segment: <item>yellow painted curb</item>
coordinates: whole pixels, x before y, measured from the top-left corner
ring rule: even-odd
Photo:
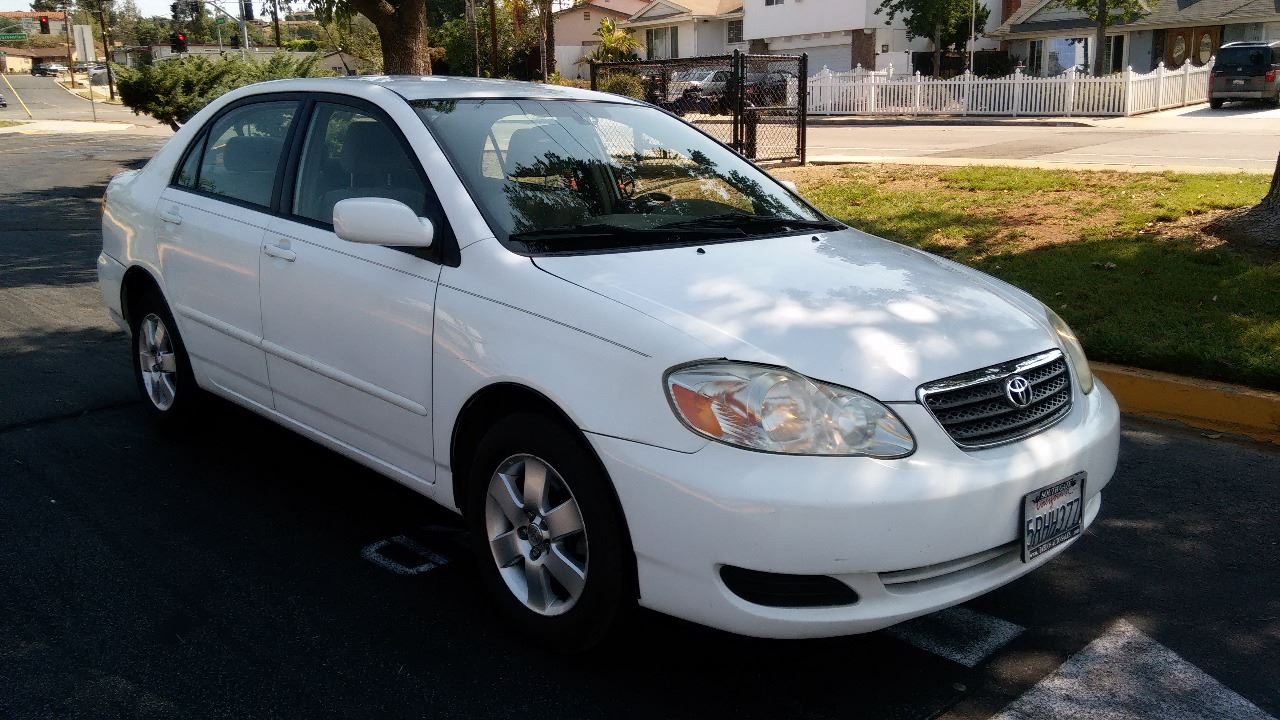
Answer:
[[[1101,363],[1090,363],[1092,370],[1114,394],[1123,412],[1179,421],[1194,427],[1243,435],[1259,440],[1280,444],[1280,394],[1236,385],[1195,379],[1164,373]]]

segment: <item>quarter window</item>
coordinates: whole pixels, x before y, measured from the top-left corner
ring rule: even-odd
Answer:
[[[298,107],[294,100],[251,104],[234,109],[216,120],[209,131],[195,183],[199,190],[231,199],[270,208],[272,193],[288,131]]]
[[[316,103],[303,148],[293,198],[293,215],[331,225],[334,207],[340,200],[362,197],[377,197],[398,200],[433,222],[439,239],[445,226],[444,212],[434,194],[424,180],[414,159],[410,157],[394,131],[383,120],[349,106],[329,103]]]

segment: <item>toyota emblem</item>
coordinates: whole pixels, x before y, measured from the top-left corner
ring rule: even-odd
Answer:
[[[1018,374],[1007,378],[1005,385],[1005,393],[1008,400],[1014,407],[1023,408],[1027,406],[1031,403],[1032,397],[1031,386],[1028,380]]]

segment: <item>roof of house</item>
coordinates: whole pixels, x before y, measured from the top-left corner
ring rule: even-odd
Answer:
[[[1227,24],[1233,21],[1280,20],[1280,0],[1145,0],[1144,5],[1150,9],[1149,13],[1129,21],[1117,23],[1116,27],[1128,28],[1198,26]],[[1036,22],[1035,16],[1044,10],[1055,6],[1058,0],[1033,0],[1011,15],[1007,21],[990,35],[1001,36],[1091,28],[1095,25],[1082,15]]]
[[[17,57],[64,59],[67,57],[67,49],[63,47],[33,48],[17,48],[0,46],[0,52]]]
[[[51,11],[47,12],[43,11],[0,11],[0,17],[15,19],[24,18],[32,18],[47,17],[51,20],[65,20],[64,12],[59,11]]]
[[[590,8],[619,13],[625,16],[629,16],[649,5],[647,0],[589,0],[557,11],[553,15],[579,11]]]
[[[685,17],[713,17],[742,11],[743,5],[743,0],[653,0],[644,5],[641,9],[631,15],[631,21],[637,21],[652,8],[659,5],[666,5],[678,11],[661,16],[662,20],[667,20]]]

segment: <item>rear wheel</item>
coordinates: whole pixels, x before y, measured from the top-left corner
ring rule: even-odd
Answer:
[[[169,309],[162,299],[154,292],[149,292],[142,297],[137,307],[130,308],[131,326],[133,342],[133,366],[136,383],[145,405],[152,416],[163,423],[173,423],[186,419],[193,411],[199,393],[185,348]]]
[[[502,614],[536,644],[562,653],[588,649],[606,638],[634,597],[630,592],[632,572],[628,542],[621,515],[606,477],[578,433],[538,414],[518,413],[498,421],[481,442],[472,466],[467,522],[484,585]]]
[[[1210,99],[1209,103],[1212,110],[1213,109],[1221,109],[1224,104],[1224,100],[1220,99]]]

